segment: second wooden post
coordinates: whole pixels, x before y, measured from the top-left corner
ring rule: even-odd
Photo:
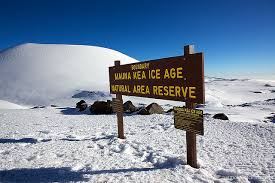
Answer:
[[[116,114],[117,112],[117,117],[118,133],[118,138],[123,139],[125,139],[124,132],[123,116],[123,111],[117,111]],[[123,104],[122,95],[120,94],[116,94],[116,99],[120,101],[121,101],[121,105]],[[120,61],[115,61],[115,66],[119,66],[120,65]]]
[[[188,131],[186,131],[186,139],[187,157],[187,164],[195,168],[198,168],[197,159],[196,141],[196,134],[192,132]],[[186,45],[188,46],[184,46],[184,55],[186,56],[194,53],[194,46],[192,45]],[[190,102],[186,102],[186,107],[190,109],[195,109],[195,104]]]

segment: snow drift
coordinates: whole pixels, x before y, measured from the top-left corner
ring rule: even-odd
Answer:
[[[0,100],[0,110],[3,109],[26,109],[27,107],[22,106],[12,103],[5,101]]]
[[[84,90],[108,90],[108,67],[113,65],[115,60],[121,60],[122,64],[137,62],[136,60],[116,51],[110,49],[92,46],[70,45],[36,44],[28,43],[8,49],[0,53],[0,84],[1,88],[0,93],[0,99],[9,101],[20,104],[42,105],[46,105],[58,98],[66,96],[71,97],[75,90],[83,89]]]

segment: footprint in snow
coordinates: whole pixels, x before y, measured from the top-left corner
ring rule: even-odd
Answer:
[[[56,157],[60,158],[64,156],[64,154],[58,153],[54,154],[56,155]]]
[[[45,134],[49,134],[51,132],[46,130],[45,131],[41,130],[43,131],[37,131],[40,133]]]
[[[10,153],[10,151],[8,150],[2,150],[4,151],[0,151],[0,154],[3,155],[9,155]]]
[[[48,142],[53,140],[51,139],[43,139],[39,140],[39,142]]]
[[[40,156],[38,155],[33,155],[25,159],[28,161],[32,161],[40,158]]]

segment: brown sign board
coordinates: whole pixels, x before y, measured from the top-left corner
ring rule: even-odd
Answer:
[[[195,134],[204,135],[203,120],[203,111],[201,110],[185,108],[186,107],[174,107],[174,122],[175,128],[179,129],[184,130],[195,133]]]
[[[123,95],[144,97],[169,100],[183,101],[202,104],[205,102],[204,89],[204,66],[203,53],[197,53],[181,56],[173,57],[130,64],[109,67],[110,91],[113,94],[119,94]]]
[[[123,104],[122,100],[121,100],[114,98],[112,100],[112,107],[114,112],[119,113],[123,113]]]

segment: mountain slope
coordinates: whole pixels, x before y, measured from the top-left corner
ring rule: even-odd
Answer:
[[[6,100],[20,104],[42,105],[46,105],[58,98],[66,96],[71,97],[73,92],[80,89],[87,90],[108,90],[108,67],[113,65],[115,60],[121,60],[122,64],[136,62],[136,60],[116,51],[105,48],[90,46],[70,45],[34,44],[28,43],[6,50],[0,53],[0,84],[1,88],[0,93],[0,99]]]

